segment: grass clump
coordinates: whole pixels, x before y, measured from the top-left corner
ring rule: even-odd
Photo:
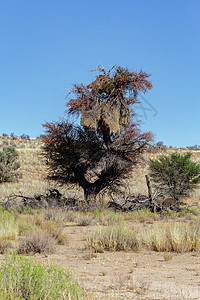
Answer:
[[[22,222],[24,223],[19,223],[18,228],[18,232],[19,236],[23,236],[27,234],[27,233],[32,234],[30,233],[38,230],[38,228],[37,227],[32,225],[33,224],[26,222]]]
[[[155,221],[159,220],[160,217],[158,213],[154,213],[152,212],[148,209],[142,209],[132,212],[128,213],[125,217],[126,220],[130,220],[135,222],[146,223],[153,223]]]
[[[193,214],[191,215],[199,216],[200,215],[200,211],[199,207],[195,206],[190,206],[192,207],[188,207],[188,213]]]
[[[14,239],[17,237],[18,231],[18,225],[16,219],[13,215],[8,212],[4,210],[1,210],[0,213],[0,239],[1,237],[3,238],[8,237],[6,238]]]
[[[10,239],[8,238],[2,238],[1,236],[0,241],[0,254],[4,254],[8,252],[12,247],[12,243]]]
[[[76,216],[75,222],[76,222],[78,226],[88,226],[92,224],[93,222],[93,215],[91,213],[87,212],[83,213],[78,213]]]
[[[2,209],[0,209],[0,254],[3,254],[7,252],[11,249],[13,245],[12,241],[14,241],[17,239],[18,231],[18,224],[15,217],[8,212]]]
[[[67,234],[66,234],[63,232],[61,227],[56,224],[50,219],[51,220],[46,220],[44,219],[44,215],[40,214],[37,214],[33,215],[26,215],[22,216],[22,222],[25,223],[31,224],[32,228],[35,228],[35,231],[40,230],[42,230],[47,235],[55,240],[56,240],[57,244],[61,245],[65,245],[68,243],[68,239]]]
[[[145,246],[150,250],[164,252],[164,251],[181,253],[195,251],[200,251],[200,226],[195,224],[196,225],[185,223],[168,223],[161,226],[156,225],[149,229],[145,230],[142,234],[142,241]]]
[[[136,237],[136,233],[132,230],[127,229],[123,227],[117,226],[111,226],[107,228],[101,228],[90,234],[87,239],[87,245],[88,247],[96,252],[102,252],[102,250],[114,251],[133,250],[138,250],[139,246],[139,245],[138,241]]]
[[[45,220],[41,222],[40,227],[40,228],[55,240],[56,240],[57,244],[60,245],[67,245],[68,242],[68,238],[67,234],[62,231],[62,228],[61,228],[53,222],[51,221],[45,221]]]
[[[68,271],[67,273],[61,268],[55,266],[51,266],[45,267],[38,263],[33,262],[33,260],[26,258],[22,256],[17,256],[16,254],[11,256],[7,257],[0,267],[0,300],[23,299],[31,300],[33,299],[37,300],[42,299],[46,300],[49,299],[60,299],[58,300],[67,299],[81,299],[81,290],[79,285],[75,283],[70,273]]]
[[[46,210],[44,214],[44,219],[47,220],[52,220],[54,223],[59,224],[63,224],[69,221],[70,223],[71,221],[73,222],[76,216],[75,212],[71,211],[68,211],[64,209],[58,208],[51,208],[47,210]]]
[[[98,214],[95,211],[95,215],[97,214],[97,219],[98,218],[99,218],[99,222],[101,225],[108,226],[116,225],[117,226],[123,223],[124,221],[124,215],[122,213],[118,212],[108,211],[101,212],[103,213]]]

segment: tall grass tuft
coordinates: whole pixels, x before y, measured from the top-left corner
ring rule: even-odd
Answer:
[[[142,241],[145,246],[149,249],[155,251],[168,251],[180,253],[195,251],[200,251],[200,224],[178,223],[166,223],[168,224],[156,225],[152,226],[151,228],[146,230],[141,233],[142,237]]]
[[[14,240],[17,236],[18,232],[18,225],[16,220],[15,217],[8,212],[2,209],[0,209],[0,238],[4,238],[6,237],[11,239],[13,238]]]
[[[17,239],[18,231],[18,224],[14,216],[9,213],[10,212],[4,211],[1,207],[0,210],[0,254],[3,254],[11,250],[13,244],[12,241]]]
[[[111,226],[107,228],[100,228],[94,232],[88,235],[87,242],[88,247],[96,252],[100,252],[103,250],[113,251],[134,250],[138,250],[139,246],[138,241],[136,237],[136,233],[134,231],[118,226]]]

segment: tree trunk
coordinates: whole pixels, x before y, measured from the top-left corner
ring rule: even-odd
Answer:
[[[153,208],[153,212],[155,213],[156,212],[156,208],[157,206],[156,202],[153,197],[152,195],[151,184],[149,175],[145,175],[147,185],[148,189],[148,195],[149,199],[152,204]]]
[[[86,205],[91,205],[91,203],[95,203],[96,202],[96,198],[99,192],[96,187],[85,187],[84,190],[84,201],[88,204]]]

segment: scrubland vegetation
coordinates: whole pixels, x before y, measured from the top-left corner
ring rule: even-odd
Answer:
[[[169,209],[162,213],[154,213],[147,209],[127,213],[110,211],[106,209],[106,199],[98,208],[91,211],[72,211],[57,207],[35,210],[28,206],[23,209],[0,207],[0,253],[6,259],[1,263],[0,276],[0,299],[79,299],[86,298],[93,299],[93,295],[88,293],[75,282],[70,271],[54,266],[33,260],[34,254],[51,256],[56,253],[59,247],[68,247],[69,237],[65,227],[71,224],[80,228],[85,228],[85,233],[83,237],[83,243],[85,251],[89,251],[89,258],[102,253],[120,252],[139,253],[146,251],[161,253],[165,261],[171,261],[176,254],[192,253],[199,256],[200,250],[200,230],[198,198],[198,193],[191,206],[184,205],[180,213]],[[41,156],[41,147],[37,140],[34,146],[34,141],[27,141],[33,146],[25,148],[15,147],[19,154],[19,159],[21,166],[18,170],[24,175],[16,182],[5,182],[0,185],[1,199],[5,201],[11,192],[32,196],[45,193],[48,188],[57,187],[53,182],[45,180],[46,165]],[[66,197],[83,197],[82,192],[73,189],[59,188]],[[140,167],[139,172],[144,176],[146,169]],[[159,154],[147,154],[154,158]],[[190,200],[185,199],[186,204],[191,204]],[[198,155],[196,151],[196,159],[198,163]]]
[[[7,210],[1,206],[0,215],[0,254],[16,252],[24,254],[47,253],[55,253],[57,245],[67,245],[68,241],[68,235],[64,233],[62,228],[67,223],[72,223],[78,226],[91,226],[95,229],[85,238],[87,242],[87,247],[97,252],[106,250],[111,251],[134,250],[148,249],[155,251],[170,251],[180,253],[195,251],[200,251],[200,224],[199,217],[200,213],[199,209],[177,213],[167,211],[166,214],[160,215],[156,213],[152,213],[148,210],[139,211],[131,213],[118,213],[106,210],[102,211],[95,210],[94,212],[75,212],[62,209],[54,208],[47,210],[35,210],[28,207],[19,212],[13,208]],[[142,223],[149,226],[144,229],[138,225]],[[135,228],[132,228],[132,224],[135,224]]]

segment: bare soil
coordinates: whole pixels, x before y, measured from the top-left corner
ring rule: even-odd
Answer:
[[[200,299],[200,254],[194,253],[181,254],[173,253],[171,260],[164,260],[164,253],[160,253],[147,251],[137,252],[112,252],[106,251],[103,253],[92,253],[87,249],[85,237],[89,232],[94,230],[95,226],[83,227],[70,223],[63,228],[69,237],[69,242],[67,246],[59,246],[56,254],[47,256],[43,255],[36,255],[37,259],[45,263],[51,263],[59,265],[72,271],[76,280],[80,283],[86,294],[86,299],[182,299]]]

